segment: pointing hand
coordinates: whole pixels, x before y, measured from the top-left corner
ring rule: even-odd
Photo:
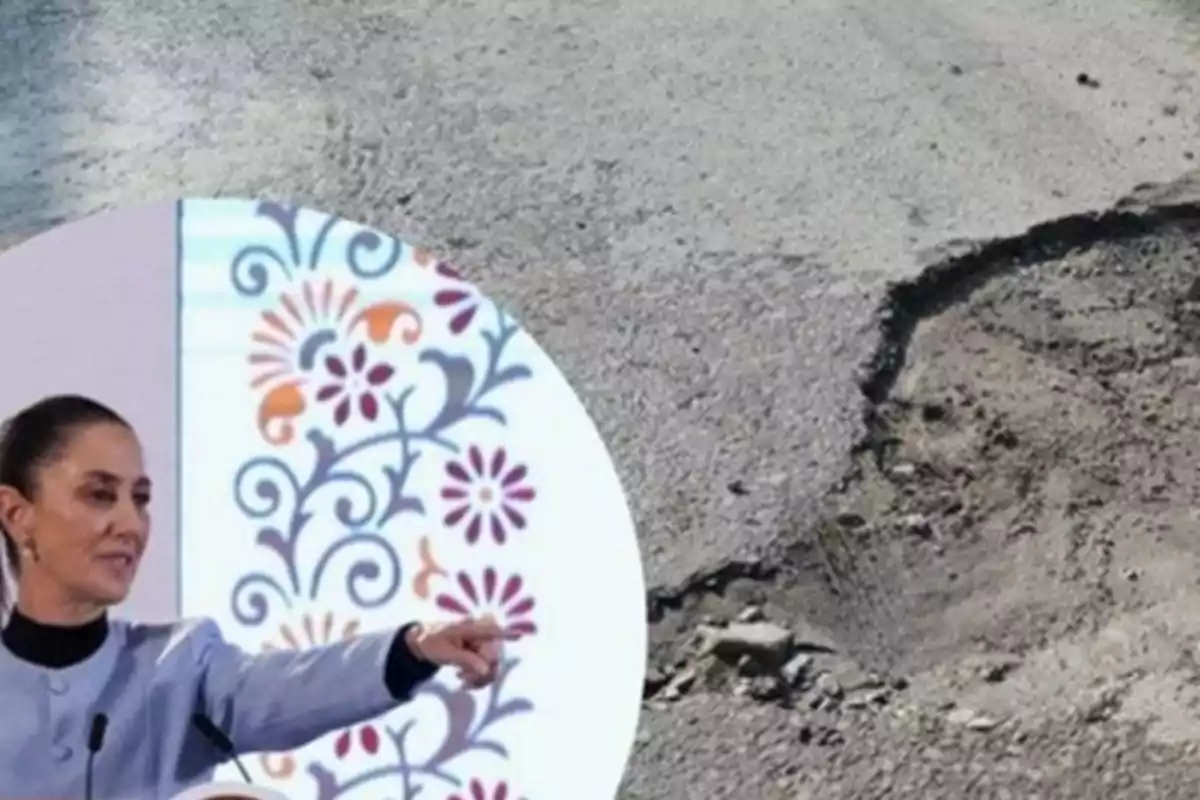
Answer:
[[[426,661],[439,666],[454,666],[460,678],[471,688],[482,688],[496,679],[503,642],[517,640],[519,635],[507,632],[491,616],[436,624],[417,624],[406,631],[406,643],[413,654]]]

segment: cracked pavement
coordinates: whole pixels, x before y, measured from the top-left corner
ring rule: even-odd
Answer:
[[[0,244],[10,245],[53,224],[117,205],[176,195],[229,194],[286,198],[374,225],[461,262],[467,274],[518,316],[571,380],[609,445],[638,523],[652,600],[664,615],[652,634],[660,655],[692,624],[688,598],[715,575],[733,605],[780,593],[778,613],[817,619],[854,656],[929,672],[910,644],[921,628],[887,624],[873,611],[892,571],[855,572],[841,595],[813,580],[786,586],[754,564],[818,558],[820,547],[797,551],[822,521],[828,493],[855,473],[872,420],[859,385],[879,350],[889,286],[976,240],[1016,236],[1040,221],[1108,207],[1138,184],[1170,182],[1196,164],[1200,126],[1198,9],[1190,2],[951,2],[945,0],[700,3],[533,2],[293,3],[159,4],[9,1],[0,14]],[[1107,786],[1101,764],[1145,732],[1137,719],[1107,738],[1063,740],[1053,720],[1021,743],[966,737],[934,718],[920,723],[923,739],[893,729],[913,724],[878,715],[848,733],[841,749],[797,747],[789,732],[799,723],[794,712],[715,692],[647,711],[629,775],[629,792],[640,798],[727,797],[935,797],[934,784],[951,796],[1083,796]],[[1044,776],[990,784],[972,773],[974,752],[993,774],[1021,773],[1039,742],[1070,741],[1075,767],[1062,767],[1053,747],[1026,771]],[[1172,751],[1153,772],[1159,798],[1198,775]],[[911,688],[937,706],[952,680]],[[1019,618],[1031,633],[1083,635]],[[919,614],[935,633],[965,622]],[[1140,610],[1167,626],[1169,604]],[[962,644],[944,636],[946,664]],[[1010,328],[1029,310],[1011,303]],[[1170,686],[1174,673],[1144,668]]]
[[[863,382],[867,429],[843,482],[830,493],[821,520],[755,564],[725,569],[659,601],[651,657],[659,676],[647,707],[636,760],[649,765],[630,779],[647,796],[683,796],[687,781],[702,781],[716,797],[737,797],[750,784],[761,797],[1185,797],[1200,774],[1196,687],[1200,681],[1200,616],[1195,612],[1200,556],[1194,535],[1198,419],[1189,400],[1200,380],[1200,172],[1170,184],[1143,187],[1105,213],[1074,215],[1035,226],[1022,235],[967,246],[890,290],[882,315],[884,336]],[[766,682],[741,646],[737,680],[712,679],[722,671],[688,649],[695,627],[729,624],[725,638],[762,639],[764,633],[730,621],[746,610],[762,611],[795,634],[809,681]],[[702,758],[687,756],[696,729],[723,731]]]

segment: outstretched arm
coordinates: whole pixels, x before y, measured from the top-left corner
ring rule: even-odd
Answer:
[[[331,731],[374,718],[409,700],[416,687],[436,674],[437,666],[414,655],[406,640],[411,625],[395,631],[364,635],[341,642],[300,651],[278,651],[254,656],[225,641],[215,624],[206,620],[195,633],[200,670],[199,707],[230,738],[238,752],[277,751],[296,749]]]
[[[500,656],[499,640],[513,638],[490,620],[465,620],[445,625],[408,624],[395,631],[363,635],[342,642],[299,651],[279,651],[253,656],[223,639],[215,622],[203,621],[195,632],[195,651],[199,668],[198,707],[229,737],[238,752],[282,751],[299,748],[331,731],[372,719],[408,701],[417,687],[432,677],[442,665],[454,665],[465,682],[477,688],[494,680]]]

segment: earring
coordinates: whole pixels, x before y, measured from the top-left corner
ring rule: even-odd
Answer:
[[[32,541],[28,539],[23,545],[23,550],[29,559],[34,562],[38,562],[38,557],[36,549]]]

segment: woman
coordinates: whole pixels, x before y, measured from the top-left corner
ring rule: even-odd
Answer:
[[[126,598],[149,539],[150,480],[144,475],[140,444],[131,426],[112,410],[84,396],[56,396],[39,401],[10,419],[0,435],[0,535],[17,591],[0,638],[0,798],[83,798],[89,789],[96,799],[165,800],[192,784],[208,780],[216,765],[236,752],[292,750],[336,729],[373,718],[409,700],[415,688],[446,664],[457,668],[464,681],[479,688],[494,679],[502,631],[489,620],[470,620],[443,626],[414,624],[306,651],[250,655],[225,641],[211,619],[147,626],[109,619],[106,610]]]

